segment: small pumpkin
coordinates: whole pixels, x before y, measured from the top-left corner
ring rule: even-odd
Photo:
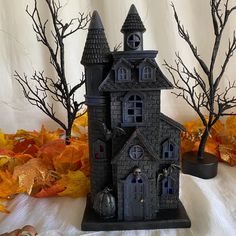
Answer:
[[[112,190],[108,188],[106,188],[100,192],[97,193],[94,200],[93,207],[96,212],[103,218],[107,219],[115,217],[116,211],[116,205],[115,198],[111,193]]]

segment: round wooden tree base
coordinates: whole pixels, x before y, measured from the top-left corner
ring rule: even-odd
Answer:
[[[217,174],[218,165],[218,161],[216,157],[212,154],[208,153],[204,153],[204,159],[201,160],[197,158],[197,152],[186,152],[188,153],[184,153],[182,157],[182,172],[185,174],[193,175],[194,176],[205,179],[209,179],[215,177]]]

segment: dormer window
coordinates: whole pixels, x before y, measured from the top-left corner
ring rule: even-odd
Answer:
[[[139,46],[141,42],[140,37],[138,34],[130,34],[127,39],[127,43],[130,48],[133,49],[137,49]]]
[[[152,74],[153,76],[153,69],[149,66],[145,66],[144,68],[143,66],[142,72],[142,76],[141,80],[145,81],[148,80],[152,80],[153,78]]]
[[[148,58],[146,58],[138,65],[139,71],[139,81],[142,82],[146,82],[155,81],[156,75],[155,77],[156,71],[156,66],[155,61],[152,60]]]
[[[128,70],[124,67],[120,67],[118,70],[118,79],[117,77],[118,81],[125,81],[129,80],[128,74]]]
[[[115,71],[115,82],[130,82],[131,80],[131,70],[133,67],[133,65],[128,61],[124,58],[120,58],[119,61],[115,62],[113,66],[113,70]]]

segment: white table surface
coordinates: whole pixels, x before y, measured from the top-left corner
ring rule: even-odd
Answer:
[[[52,236],[61,235],[66,236],[89,235],[109,235],[113,236],[124,235],[147,236],[151,235],[160,236],[236,236],[236,167],[231,167],[221,163],[219,165],[218,174],[215,178],[208,180],[204,180],[187,175],[181,174],[181,185],[180,198],[186,209],[192,223],[191,229],[174,229],[152,230],[142,230],[99,232],[84,232],[80,230],[80,226],[85,206],[85,198],[76,198],[78,199],[57,197],[41,199],[33,198],[23,194],[19,195],[13,200],[8,203],[8,208],[12,213],[8,215],[0,213],[0,234],[28,224],[34,225],[41,236]]]

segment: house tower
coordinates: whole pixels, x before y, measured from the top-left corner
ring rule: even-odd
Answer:
[[[105,139],[104,131],[103,127],[104,125],[109,127],[109,119],[110,113],[106,98],[103,92],[99,92],[98,88],[108,72],[110,62],[109,58],[110,56],[110,52],[102,23],[97,11],[94,11],[91,19],[86,42],[81,62],[85,66],[86,88],[86,94],[85,98],[88,112],[88,123],[89,131],[88,129],[89,143],[89,152],[91,167],[91,195],[93,200],[96,193],[100,191],[109,184],[108,181],[111,177],[109,176],[110,170],[109,152],[108,144]]]

